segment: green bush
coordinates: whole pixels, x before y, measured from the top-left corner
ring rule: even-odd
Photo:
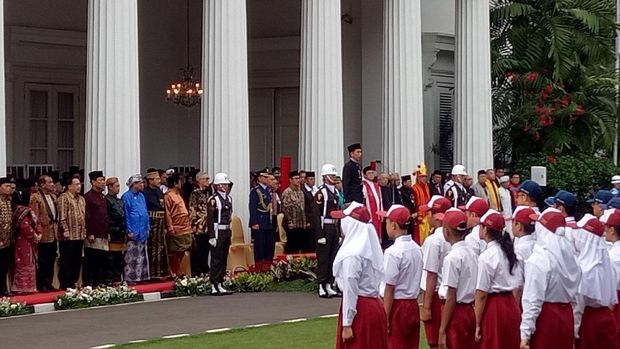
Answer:
[[[233,291],[240,292],[261,292],[270,284],[274,282],[274,278],[272,273],[252,273],[244,272],[236,275],[236,277],[230,281],[232,281],[230,286]],[[224,285],[225,287],[228,285]]]
[[[562,189],[567,190],[576,194],[578,199],[581,210],[587,209],[587,205],[585,201],[592,197],[597,190],[610,188],[610,180],[613,175],[620,174],[620,168],[614,165],[610,159],[581,154],[552,156],[548,156],[541,154],[524,156],[515,166],[516,171],[526,178],[530,178],[530,166],[547,166],[547,187],[543,188],[547,196],[554,195],[557,191]]]

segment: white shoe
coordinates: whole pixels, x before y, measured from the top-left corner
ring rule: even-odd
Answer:
[[[224,295],[229,295],[233,294],[233,292],[225,289],[221,283],[219,283],[217,287],[218,287],[220,293]]]
[[[211,295],[218,296],[222,295],[216,286],[217,285],[212,285],[212,288]]]
[[[333,289],[331,284],[327,284],[326,287],[326,291],[329,297],[336,297],[341,296],[341,294]]]
[[[321,298],[328,298],[330,297],[325,289],[323,284],[320,284],[319,287],[318,296]]]

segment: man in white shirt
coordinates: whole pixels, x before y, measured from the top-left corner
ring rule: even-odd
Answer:
[[[512,208],[512,194],[509,188],[510,184],[510,176],[503,176],[499,178],[500,185],[499,190],[499,195],[502,209],[501,213],[504,217],[507,222],[506,227],[506,231],[513,237],[512,229],[512,225],[510,223],[512,216],[513,209]]]

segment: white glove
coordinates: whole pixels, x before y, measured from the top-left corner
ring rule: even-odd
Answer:
[[[321,238],[317,240],[317,243],[323,245],[327,244],[326,243],[326,238]]]
[[[339,242],[337,242],[341,245],[343,241],[343,238],[341,237],[339,237]]]
[[[217,239],[215,238],[210,238],[212,239],[208,239],[210,240],[208,241],[211,246],[215,247],[217,243]]]

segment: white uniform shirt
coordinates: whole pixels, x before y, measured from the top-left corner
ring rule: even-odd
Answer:
[[[487,243],[480,238],[480,225],[477,225],[472,228],[470,233],[465,237],[465,243],[477,254],[475,255],[480,255],[487,247]]]
[[[319,190],[317,186],[315,186],[311,187],[306,184],[304,184],[306,190],[312,193],[313,197]]]
[[[358,296],[361,296],[374,298],[379,296],[379,283],[375,282],[375,278],[370,276],[362,271],[372,268],[371,262],[367,259],[359,257],[348,257],[342,261],[342,267],[345,272],[342,274],[350,276],[345,278],[336,277],[336,281],[339,288],[343,294],[342,309],[343,321],[342,319],[343,326],[351,326],[358,310],[356,310]]]
[[[405,235],[397,238],[392,246],[385,250],[384,259],[384,281],[381,288],[382,296],[386,284],[395,286],[394,299],[416,299],[419,293],[422,271],[422,251],[418,244],[412,240],[411,235]]]
[[[442,227],[437,227],[431,235],[426,238],[422,246],[423,258],[423,267],[421,284],[421,288],[426,291],[426,280],[428,272],[432,272],[437,274],[437,282],[435,291],[438,291],[442,280],[442,268],[444,259],[452,247],[445,239]]]
[[[515,240],[514,244],[514,248],[517,259],[519,266],[519,288],[523,287],[524,281],[524,276],[525,262],[531,255],[535,245],[536,241],[535,233],[531,233],[533,234],[526,235]]]
[[[442,270],[442,282],[439,291],[439,298],[446,299],[448,287],[456,288],[456,299],[457,303],[473,303],[476,286],[478,265],[478,257],[464,241],[459,241],[453,245],[449,253],[445,258]]]
[[[522,306],[523,310],[520,328],[521,336],[522,340],[530,338],[536,329],[536,322],[542,308],[543,302],[558,303],[574,303],[575,301],[579,286],[579,278],[574,285],[569,285],[563,282],[556,273],[556,269],[558,269],[558,261],[540,246],[535,245],[532,253],[525,263],[525,281],[522,298]]]
[[[620,241],[615,241],[617,242],[614,242],[610,250],[609,249],[610,260],[613,267],[619,280],[618,290],[620,290]]]
[[[479,255],[478,262],[478,272],[476,289],[489,293],[499,293],[512,291],[519,287],[519,281],[521,273],[519,271],[519,264],[515,265],[511,273],[508,259],[497,241],[491,241],[488,245],[486,250]]]

